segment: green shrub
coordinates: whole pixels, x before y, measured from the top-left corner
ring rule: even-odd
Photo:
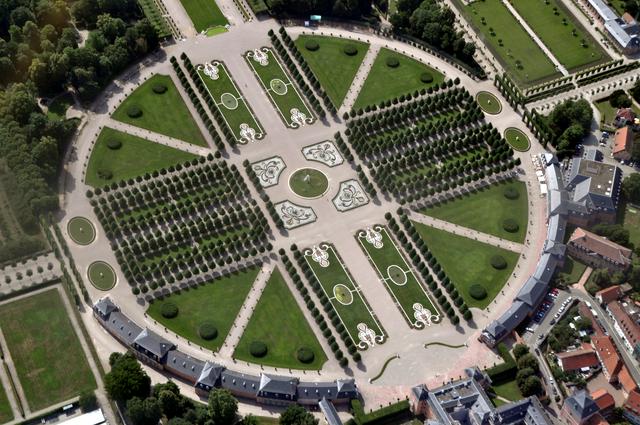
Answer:
[[[358,52],[358,51],[357,47],[351,44],[347,44],[343,49],[343,51],[346,55],[351,56],[355,56]]]
[[[297,352],[297,358],[301,363],[308,364],[313,362],[315,357],[315,356],[312,350],[306,347],[301,347]]]
[[[218,330],[217,329],[213,324],[208,322],[204,322],[199,326],[198,330],[198,334],[202,339],[207,340],[212,340],[216,338],[218,334]]]
[[[431,73],[425,72],[421,74],[420,79],[424,84],[432,83],[434,78],[433,77]]]
[[[500,255],[495,255],[493,256],[492,256],[490,261],[493,268],[498,269],[496,270],[501,270],[506,268],[507,264],[506,260]]]
[[[167,91],[167,87],[165,84],[159,83],[157,83],[152,86],[152,88],[153,92],[157,94],[162,94],[166,92]]]
[[[391,68],[397,68],[399,65],[399,61],[395,56],[394,58],[393,56],[386,59],[386,65]]]
[[[96,173],[98,177],[104,180],[108,180],[112,179],[113,175],[112,171],[107,169],[98,169]]]
[[[131,105],[127,110],[127,115],[131,118],[138,118],[142,116],[143,114],[141,108],[136,105]]]
[[[119,140],[113,139],[109,139],[106,143],[107,147],[112,150],[116,150],[122,147],[122,142]]]
[[[170,302],[165,302],[161,307],[161,315],[164,317],[169,319],[174,318],[178,315],[179,311],[178,307],[175,303],[168,301]]]
[[[510,233],[514,233],[518,231],[519,230],[519,226],[517,222],[513,219],[509,218],[510,219],[505,219],[502,224],[504,230]]]
[[[478,284],[472,284],[469,289],[469,295],[473,298],[477,300],[481,300],[487,297],[487,292],[485,288],[482,285]]]
[[[318,50],[320,46],[319,45],[316,41],[312,40],[308,40],[305,44],[305,48],[310,51],[316,51]]]
[[[250,344],[250,345],[249,349],[250,353],[253,357],[260,358],[264,357],[267,353],[268,349],[266,344],[260,341],[255,341]]]
[[[504,196],[508,199],[514,200],[515,199],[519,198],[519,192],[516,188],[512,187],[507,187],[504,192]]]

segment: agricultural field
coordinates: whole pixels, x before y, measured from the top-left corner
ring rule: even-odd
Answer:
[[[197,32],[202,32],[214,27],[227,25],[228,21],[221,11],[215,0],[180,0],[191,20]]]
[[[85,183],[94,187],[101,187],[112,182],[131,178],[195,158],[193,154],[185,152],[106,127],[104,127],[99,136],[92,150],[85,176]],[[120,145],[115,144],[118,141]]]
[[[139,127],[200,146],[208,146],[197,124],[186,105],[171,78],[165,75],[156,74],[147,80],[125,99],[112,115],[114,119]]]
[[[356,237],[364,251],[400,310],[411,327],[422,328],[440,320],[440,314],[421,283],[389,234],[386,228],[381,226],[374,226],[369,229],[358,231]],[[424,309],[428,310],[428,314],[424,314]]]
[[[67,400],[82,393],[96,388],[95,380],[63,303],[61,296],[56,288],[14,301],[0,306],[0,326],[16,368],[19,380],[24,390],[29,407],[33,411]]]
[[[320,370],[327,359],[326,355],[312,330],[303,313],[277,267],[271,275],[239,342],[235,349],[234,358],[254,363],[270,366],[297,369]],[[265,344],[268,350],[265,356],[258,358],[251,354],[251,344],[255,342],[260,342]],[[298,354],[299,349],[305,349],[313,354],[313,359],[301,361]],[[283,328],[287,332],[280,332]]]

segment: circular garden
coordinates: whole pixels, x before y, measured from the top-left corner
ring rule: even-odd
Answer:
[[[110,265],[103,261],[95,261],[89,265],[87,274],[90,282],[96,288],[104,291],[112,289],[115,286],[117,279],[114,269]]]
[[[96,235],[96,230],[92,223],[87,219],[83,217],[75,217],[70,219],[67,225],[67,231],[72,240],[79,245],[88,245],[92,243],[95,239]]]
[[[328,179],[324,173],[316,169],[310,168],[303,168],[295,171],[289,178],[289,185],[292,191],[298,196],[309,199],[317,198],[323,195],[328,189]]]
[[[518,129],[513,127],[508,127],[504,133],[504,137],[514,150],[523,152],[529,150],[530,144],[529,138],[522,131]]]
[[[499,114],[502,109],[501,103],[497,97],[491,93],[486,91],[480,91],[476,96],[476,100],[484,112],[493,115]]]

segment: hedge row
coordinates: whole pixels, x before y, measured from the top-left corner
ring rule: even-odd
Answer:
[[[369,413],[365,413],[361,401],[357,399],[351,400],[351,408],[353,416],[353,420],[356,425],[379,425],[393,423],[404,423],[404,419],[409,419],[411,416],[409,401],[405,400],[400,401]]]
[[[243,160],[243,166],[245,167],[245,171],[256,190],[259,193],[260,197],[265,204],[269,214],[276,225],[280,229],[284,229],[284,223],[279,215],[276,210],[274,205],[270,199],[269,195],[264,191],[264,189],[260,183],[259,179],[248,160]]]
[[[507,347],[504,343],[499,343],[497,347],[498,353],[505,362],[489,368],[485,370],[493,382],[502,382],[514,379],[517,372],[517,365],[515,359],[511,355]]]

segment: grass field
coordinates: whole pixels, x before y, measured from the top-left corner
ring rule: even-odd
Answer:
[[[147,314],[164,326],[179,335],[207,349],[217,351],[223,343],[259,272],[259,268],[255,267],[241,272],[234,273],[197,287],[174,294],[162,300],[157,300],[147,308]],[[198,335],[198,327],[205,322],[213,324],[218,332],[217,337],[211,340],[205,340]],[[164,302],[171,302],[178,306],[179,310],[177,317],[169,319],[162,316],[161,311]]]
[[[73,241],[80,245],[87,245],[93,242],[96,235],[95,228],[91,222],[91,221],[83,217],[75,217],[68,221],[67,230],[69,235]]]
[[[566,283],[570,284],[577,283],[584,272],[587,266],[583,264],[569,256],[565,256],[564,262],[564,266],[558,272],[565,280]]]
[[[315,198],[324,194],[328,188],[328,180],[325,174],[318,170],[310,168],[303,168],[295,171],[289,178],[289,185],[292,191],[301,197],[310,198]]]
[[[258,303],[242,336],[235,349],[234,358],[270,366],[297,369],[320,370],[323,364],[327,361],[327,357],[295,299],[291,293],[279,270],[276,267],[269,279]],[[266,344],[268,348],[266,356],[259,358],[253,357],[250,353],[250,344],[255,341],[260,341]],[[300,347],[310,348],[315,356],[313,362],[306,364],[299,361],[296,355]]]
[[[4,424],[11,421],[14,417],[13,412],[6,393],[7,390],[10,391],[11,389],[5,389],[0,383],[0,423]]]
[[[532,85],[543,80],[554,78],[559,75],[554,65],[500,0],[489,0],[473,2],[468,6],[463,5],[461,1],[455,0],[456,4],[475,28],[510,74],[519,84],[527,86]],[[492,28],[494,36],[490,33]]]
[[[528,220],[528,203],[526,185],[522,182],[515,180],[492,185],[480,191],[465,195],[437,206],[426,208],[420,211],[426,215],[450,222],[455,224],[515,242],[523,242],[525,238]],[[513,233],[505,231],[502,224],[505,219],[514,219],[519,225],[518,231]],[[519,197],[513,200],[507,198],[503,195],[508,188],[512,188],[518,191]]]
[[[373,230],[380,233],[382,246],[377,248],[366,240],[366,231],[358,231],[356,235],[361,247],[370,260],[409,324],[414,327],[421,327],[425,326],[414,317],[414,304],[419,303],[434,315],[439,317],[439,313],[424,288],[415,275],[413,271],[389,235],[386,228],[381,226],[374,226]]]
[[[563,4],[557,0],[536,1],[526,0],[512,0],[511,3],[520,15],[548,48],[560,63],[570,72],[584,67],[588,65],[593,65],[611,59],[604,50]]]
[[[304,251],[305,259],[315,274],[325,294],[329,298],[331,303],[354,342],[358,343],[358,332],[357,325],[362,322],[375,332],[376,336],[385,336],[384,331],[373,316],[371,310],[345,268],[331,245],[322,244],[318,247],[326,250],[328,266],[324,267],[312,259],[311,248]]]
[[[340,107],[369,48],[367,43],[333,37],[302,35],[294,42],[336,108]],[[348,45],[353,45],[358,49],[357,54],[350,56],[344,53],[343,48]],[[308,50],[305,45],[308,41],[316,41],[320,47],[315,51]]]
[[[511,401],[521,400],[523,397],[517,384],[516,379],[507,381],[497,384],[492,384],[492,388],[496,395],[504,398]]]
[[[138,176],[171,165],[193,159],[195,155],[175,149],[106,127],[104,127],[99,136],[92,150],[85,176],[85,183],[94,187],[99,187],[109,183]],[[107,140],[119,140],[123,145],[117,150],[110,149],[107,145]],[[112,173],[111,179],[107,179],[100,177],[99,173],[104,171]]]
[[[510,127],[505,130],[504,135],[505,139],[513,149],[521,152],[526,151],[530,148],[530,143],[529,139],[524,132],[514,127]]]
[[[268,64],[263,66],[255,61],[249,54],[253,55],[253,52],[248,52],[244,55],[247,61],[282,118],[286,125],[295,128],[301,126],[292,120],[292,115],[291,110],[295,108],[306,116],[307,119],[313,120],[314,116],[307,107],[296,87],[287,74],[277,58],[271,49],[261,49],[268,56]]]
[[[215,26],[223,26],[229,23],[214,0],[180,0],[187,13],[192,21],[197,32],[201,32]]]
[[[640,209],[634,207],[628,204],[621,203],[618,209],[618,213],[617,222],[623,225],[625,229],[629,231],[629,240],[636,247],[640,247]]]
[[[95,389],[96,385],[94,378],[67,313],[60,295],[57,289],[53,289],[0,306],[0,326],[7,344],[30,408],[34,411],[76,396],[82,392]]]
[[[170,77],[165,75],[156,74],[146,81],[127,97],[112,115],[114,119],[155,132],[188,142],[200,146],[208,146],[195,121]],[[130,108],[136,106],[142,110],[142,116],[135,118],[130,117],[127,113]],[[153,91],[153,85],[164,85],[168,90],[160,95]]]
[[[612,125],[614,122],[616,116],[617,108],[613,107],[610,103],[608,96],[607,98],[593,102],[600,113],[602,123]],[[633,103],[631,107],[636,113],[636,114],[640,115],[640,109]]]
[[[94,261],[88,268],[88,272],[87,272],[90,283],[95,287],[100,290],[106,291],[111,289],[115,286],[117,278],[114,270],[108,263],[101,261]]]
[[[439,84],[444,80],[444,76],[439,72],[420,62],[385,48],[381,48],[376,58],[354,105],[354,109],[363,108],[368,105],[377,104],[381,102],[425,88]],[[396,58],[400,65],[396,67],[389,67],[386,61],[390,58]],[[421,82],[421,76],[426,73],[430,74],[433,79],[430,83]]]
[[[500,113],[502,109],[502,106],[498,98],[490,92],[482,91],[477,94],[476,99],[482,110],[486,113],[494,115]]]
[[[519,255],[516,253],[424,225],[420,223],[414,223],[420,235],[452,281],[467,304],[471,307],[486,308],[502,288],[510,276],[517,263]],[[469,295],[469,287],[474,284],[480,284],[487,290],[487,297],[481,300],[476,300]],[[507,268],[498,271],[492,267],[490,262],[493,255],[500,255],[506,260]]]

